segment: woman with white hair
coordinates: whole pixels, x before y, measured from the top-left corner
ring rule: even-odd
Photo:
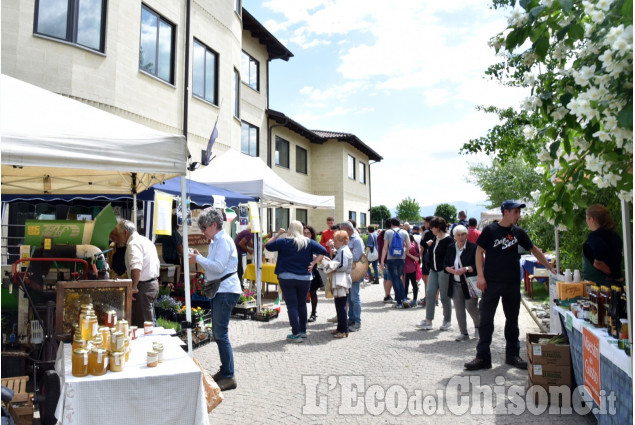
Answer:
[[[453,235],[456,243],[448,247],[445,258],[445,271],[450,274],[450,284],[448,288],[448,296],[452,298],[454,305],[456,317],[459,326],[460,334],[455,340],[459,342],[469,340],[469,334],[467,330],[466,315],[466,311],[469,313],[473,321],[475,329],[475,337],[478,337],[478,330],[480,323],[480,316],[478,308],[478,298],[472,298],[468,289],[467,277],[477,276],[476,265],[476,252],[477,246],[467,240],[468,236],[468,229],[462,225],[458,225],[454,227]]]
[[[303,224],[298,221],[291,221],[287,230],[281,229],[267,242],[266,247],[268,251],[277,251],[278,255],[275,270],[284,296],[292,333],[286,337],[288,341],[297,342],[302,342],[302,338],[306,338],[307,314],[306,301],[311,282],[313,269],[323,256],[328,254],[325,248],[315,241],[303,235]]]

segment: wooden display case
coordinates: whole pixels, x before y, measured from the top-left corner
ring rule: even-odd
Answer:
[[[57,287],[55,331],[56,337],[61,340],[70,341],[72,325],[78,321],[80,305],[84,296],[84,301],[89,295],[94,307],[100,324],[105,324],[105,313],[111,309],[116,311],[118,320],[122,319],[131,320],[132,288],[132,279],[118,279],[116,280],[86,280],[62,282],[57,282]]]

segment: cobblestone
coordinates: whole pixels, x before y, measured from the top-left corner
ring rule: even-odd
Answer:
[[[437,308],[432,331],[419,331],[414,326],[425,316],[425,308],[397,309],[383,302],[383,285],[371,285],[361,290],[362,306],[362,329],[341,340],[335,339],[329,333],[336,325],[325,321],[335,314],[334,303],[319,292],[318,321],[308,324],[309,337],[301,344],[285,342],[285,337],[291,331],[283,302],[280,318],[266,323],[231,319],[229,333],[233,348],[238,389],[224,393],[225,399],[210,415],[211,423],[225,424],[236,423],[330,424],[380,424],[433,422],[437,424],[455,424],[457,420],[470,424],[519,424],[550,423],[583,425],[596,422],[592,415],[581,416],[575,412],[557,415],[549,414],[549,409],[539,414],[531,413],[524,404],[528,381],[528,371],[515,369],[504,364],[504,315],[500,306],[497,312],[492,347],[492,370],[465,372],[462,365],[474,357],[477,340],[473,338],[465,342],[455,342],[458,327],[453,316],[454,331],[441,332],[441,309]],[[213,343],[196,350],[194,354],[204,367],[212,373],[219,369],[218,347]],[[526,360],[525,332],[540,332],[525,308],[521,306],[520,323],[521,356]],[[482,390],[483,395],[457,400],[456,386],[446,389],[446,385],[471,378],[474,382],[460,391],[463,398]],[[480,407],[487,404],[493,388],[502,393],[502,397],[492,396],[490,413]],[[520,389],[522,404],[510,396],[509,387]],[[506,408],[519,410],[513,413],[500,413]],[[468,330],[473,336],[473,327],[468,316]],[[359,389],[347,382],[360,383]]]

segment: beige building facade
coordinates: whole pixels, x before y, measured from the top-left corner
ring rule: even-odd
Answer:
[[[94,0],[86,1],[2,0],[2,73],[72,98],[161,131],[186,135],[192,162],[201,162],[201,150],[205,149],[216,120],[219,135],[212,152],[218,156],[229,148],[260,158],[295,188],[318,195],[335,195],[335,211],[291,209],[267,213],[267,228],[288,224],[288,220],[298,218],[322,230],[327,216],[334,215],[337,221],[354,218],[360,226],[370,221],[370,202],[371,164],[383,158],[352,134],[311,131],[269,107],[269,62],[273,60],[289,60],[293,55],[247,11],[242,9],[240,0],[145,0]]]

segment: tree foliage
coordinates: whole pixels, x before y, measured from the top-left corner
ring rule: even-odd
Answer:
[[[493,208],[501,205],[502,202],[508,199],[520,199],[525,200],[532,199],[532,192],[539,190],[543,187],[541,175],[536,172],[534,168],[528,164],[521,158],[512,158],[505,162],[495,159],[491,165],[482,164],[470,165],[468,171],[470,181],[479,186],[487,195],[490,203],[486,208]]]
[[[391,213],[389,209],[384,205],[377,206],[371,207],[370,214],[371,223],[379,225],[380,228],[384,228],[385,220],[391,217]]]
[[[542,168],[543,189],[535,197],[541,216],[551,223],[574,229],[584,227],[584,217],[576,211],[585,208],[605,189],[628,201],[632,201],[633,58],[632,0],[519,0],[493,0],[492,8],[511,8],[507,28],[491,39],[490,44],[504,60],[489,68],[486,74],[506,85],[528,87],[532,94],[523,101],[520,112],[491,108],[482,109],[499,115],[503,122],[490,130],[486,137],[470,141],[461,150],[466,153],[486,152],[494,155],[502,164],[512,158],[523,157],[529,164],[538,163]]]
[[[442,203],[436,207],[434,215],[445,219],[447,223],[453,223],[456,221],[457,213],[457,208],[452,205],[446,203]]]
[[[420,207],[418,202],[414,199],[407,197],[400,202],[397,206],[396,209],[397,216],[403,221],[417,221],[421,220],[420,213]]]

